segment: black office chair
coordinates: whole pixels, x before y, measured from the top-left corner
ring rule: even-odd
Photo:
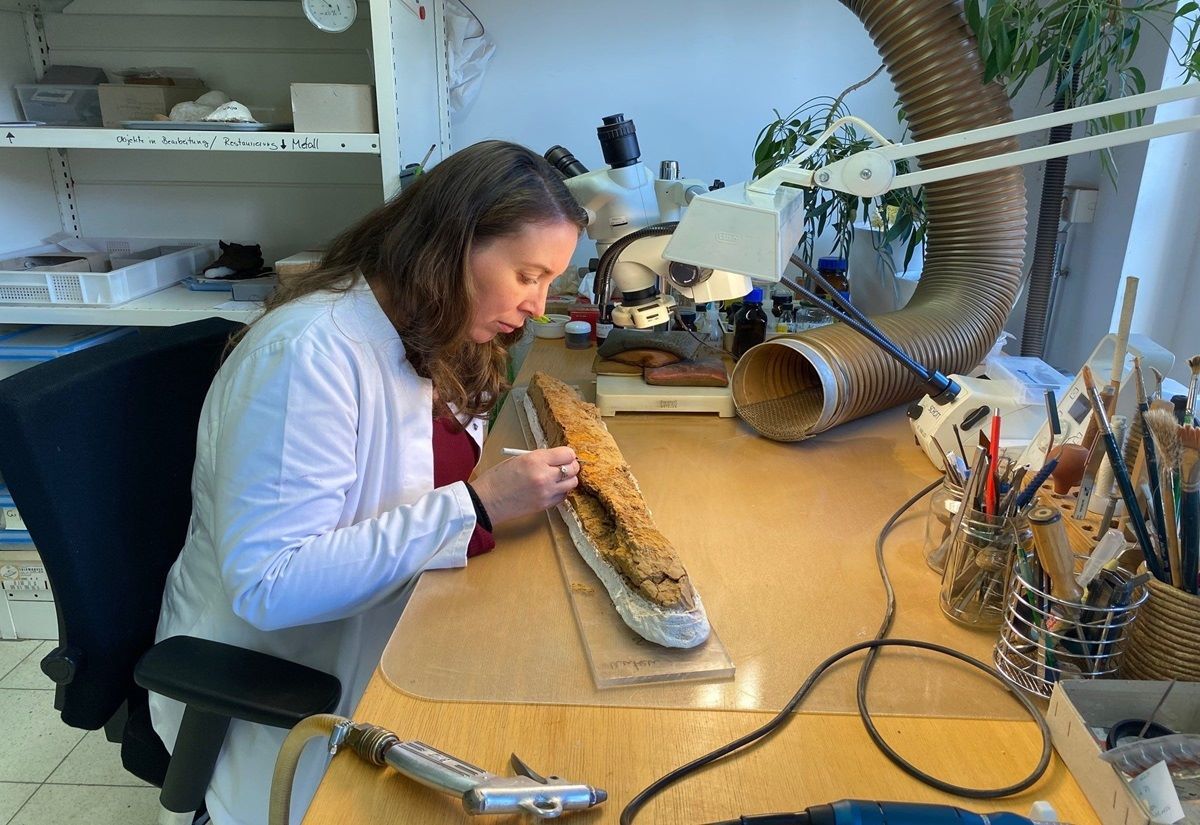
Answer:
[[[341,693],[336,677],[261,653],[192,637],[175,637],[153,644],[166,575],[182,548],[191,512],[190,486],[200,408],[235,322],[212,319],[141,332],[31,368],[0,382],[0,471],[45,566],[58,612],[59,645],[41,661],[42,670],[56,683],[55,707],[69,726],[91,730],[104,727],[109,740],[121,742],[122,763],[129,772],[161,788],[161,806],[189,822],[191,812],[203,809],[203,797],[231,717],[289,729],[308,715],[333,710]],[[146,689],[183,701],[187,707],[173,757],[169,755],[150,725]]]

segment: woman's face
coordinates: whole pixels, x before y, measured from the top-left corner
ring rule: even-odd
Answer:
[[[471,339],[476,343],[486,343],[500,334],[511,332],[522,327],[528,317],[543,314],[548,290],[553,280],[567,268],[579,237],[578,227],[567,221],[529,224],[516,234],[495,238],[473,248],[468,264],[475,293],[475,306],[470,331]]]

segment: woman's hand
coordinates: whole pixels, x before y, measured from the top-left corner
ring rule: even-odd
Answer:
[[[489,469],[470,483],[487,512],[494,526],[504,522],[547,509],[562,502],[568,493],[578,485],[579,465],[571,448],[565,446],[531,451],[509,459]]]

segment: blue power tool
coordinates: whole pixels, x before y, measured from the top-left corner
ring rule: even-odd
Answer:
[[[1026,817],[1006,812],[980,814],[948,805],[854,800],[845,800],[829,804],[812,806],[800,812],[752,815],[710,824],[715,825],[1043,825],[1044,820],[1032,820]]]

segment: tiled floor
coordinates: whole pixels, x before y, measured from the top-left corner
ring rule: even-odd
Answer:
[[[119,747],[107,741],[102,731],[87,732],[66,726],[53,708],[53,686],[37,667],[41,658],[54,646],[54,642],[0,640],[0,720],[6,737],[0,749],[0,825],[154,825],[158,810],[158,791],[125,771],[120,764]]]

